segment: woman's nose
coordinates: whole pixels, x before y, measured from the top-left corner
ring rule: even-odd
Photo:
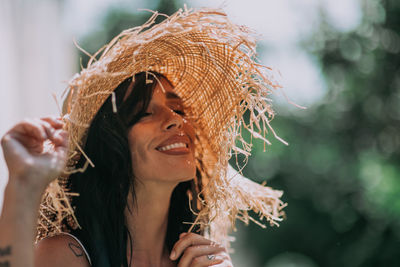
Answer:
[[[177,128],[179,129],[182,128],[183,122],[183,117],[172,110],[168,108],[167,107],[164,111],[165,115],[165,118],[162,126],[163,130],[170,130],[176,127]]]

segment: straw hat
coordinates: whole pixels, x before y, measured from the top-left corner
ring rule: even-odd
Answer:
[[[69,173],[76,171],[73,167],[79,157],[86,156],[88,164],[92,164],[82,150],[89,125],[97,112],[106,99],[121,82],[139,72],[153,71],[163,74],[175,87],[176,94],[180,96],[185,106],[185,112],[192,118],[198,138],[195,144],[195,154],[204,185],[204,205],[194,222],[204,228],[208,238],[226,244],[228,233],[238,218],[246,222],[250,220],[258,221],[249,217],[248,211],[253,210],[272,225],[277,225],[281,218],[284,204],[280,199],[282,192],[255,183],[244,177],[227,164],[232,155],[242,154],[249,157],[252,144],[244,140],[242,132],[247,131],[255,138],[260,138],[269,144],[265,136],[270,131],[278,138],[269,124],[274,115],[268,96],[278,86],[271,81],[268,68],[256,62],[255,39],[252,32],[248,28],[231,23],[223,11],[212,9],[189,10],[185,7],[166,19],[161,23],[154,26],[154,21],[159,14],[155,11],[152,17],[144,25],[123,31],[106,46],[92,57],[87,67],[69,81],[68,94],[64,103],[63,110],[66,129],[70,134],[68,167],[64,176],[51,183],[44,194],[40,210],[37,240],[49,235],[53,235],[65,230],[62,223],[66,221],[75,228],[79,226],[69,202],[74,195],[65,186]],[[246,111],[250,118],[247,122],[243,116]]]

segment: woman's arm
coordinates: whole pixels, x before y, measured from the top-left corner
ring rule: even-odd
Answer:
[[[38,212],[41,196],[48,183],[58,176],[65,166],[67,150],[67,133],[62,130],[63,123],[59,120],[52,118],[45,118],[35,120],[27,120],[19,123],[6,133],[1,140],[4,156],[9,172],[9,178],[4,195],[3,208],[0,219],[0,266],[25,267],[32,267],[34,263],[33,246]],[[52,144],[53,148],[44,150],[44,144],[46,141]]]
[[[5,191],[3,205],[3,211],[0,218],[0,250],[4,252],[0,254],[0,266],[29,266],[27,267],[33,266],[33,251],[34,235],[36,224],[37,212],[40,198],[40,194],[34,194],[25,188],[20,186],[11,177]]]

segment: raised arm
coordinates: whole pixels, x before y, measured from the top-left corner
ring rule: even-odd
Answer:
[[[43,118],[34,120],[26,120],[17,124],[4,135],[1,141],[4,156],[9,172],[9,179],[4,194],[3,208],[0,219],[0,266],[21,267],[33,267],[34,258],[33,251],[35,230],[41,196],[48,183],[57,177],[61,172],[65,166],[67,150],[67,133],[62,130],[63,122],[54,118]],[[50,142],[53,147],[47,150],[48,146],[44,146],[45,142]]]

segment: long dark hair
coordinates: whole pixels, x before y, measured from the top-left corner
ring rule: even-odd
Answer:
[[[132,78],[125,79],[115,90],[115,100],[111,95],[104,103],[94,118],[89,129],[84,151],[95,164],[94,168],[88,167],[85,172],[72,174],[69,179],[68,185],[72,192],[79,193],[79,197],[75,197],[72,202],[77,220],[82,228],[70,231],[80,239],[90,255],[93,266],[122,266],[127,267],[131,265],[131,260],[127,261],[127,242],[133,242],[126,224],[125,211],[128,205],[128,194],[132,193],[134,199],[135,180],[133,173],[127,135],[127,131],[144,115],[149,104],[156,84],[155,77],[162,78],[162,74],[154,73],[140,73],[135,75],[132,92],[127,92],[132,83]],[[171,251],[174,244],[179,238],[180,232],[188,231],[189,225],[182,222],[193,222],[194,218],[189,206],[188,190],[195,198],[201,189],[196,186],[194,180],[182,182],[174,189],[171,197],[165,246]],[[85,160],[82,156],[76,167],[84,166]],[[117,112],[113,112],[113,105],[117,104]]]

